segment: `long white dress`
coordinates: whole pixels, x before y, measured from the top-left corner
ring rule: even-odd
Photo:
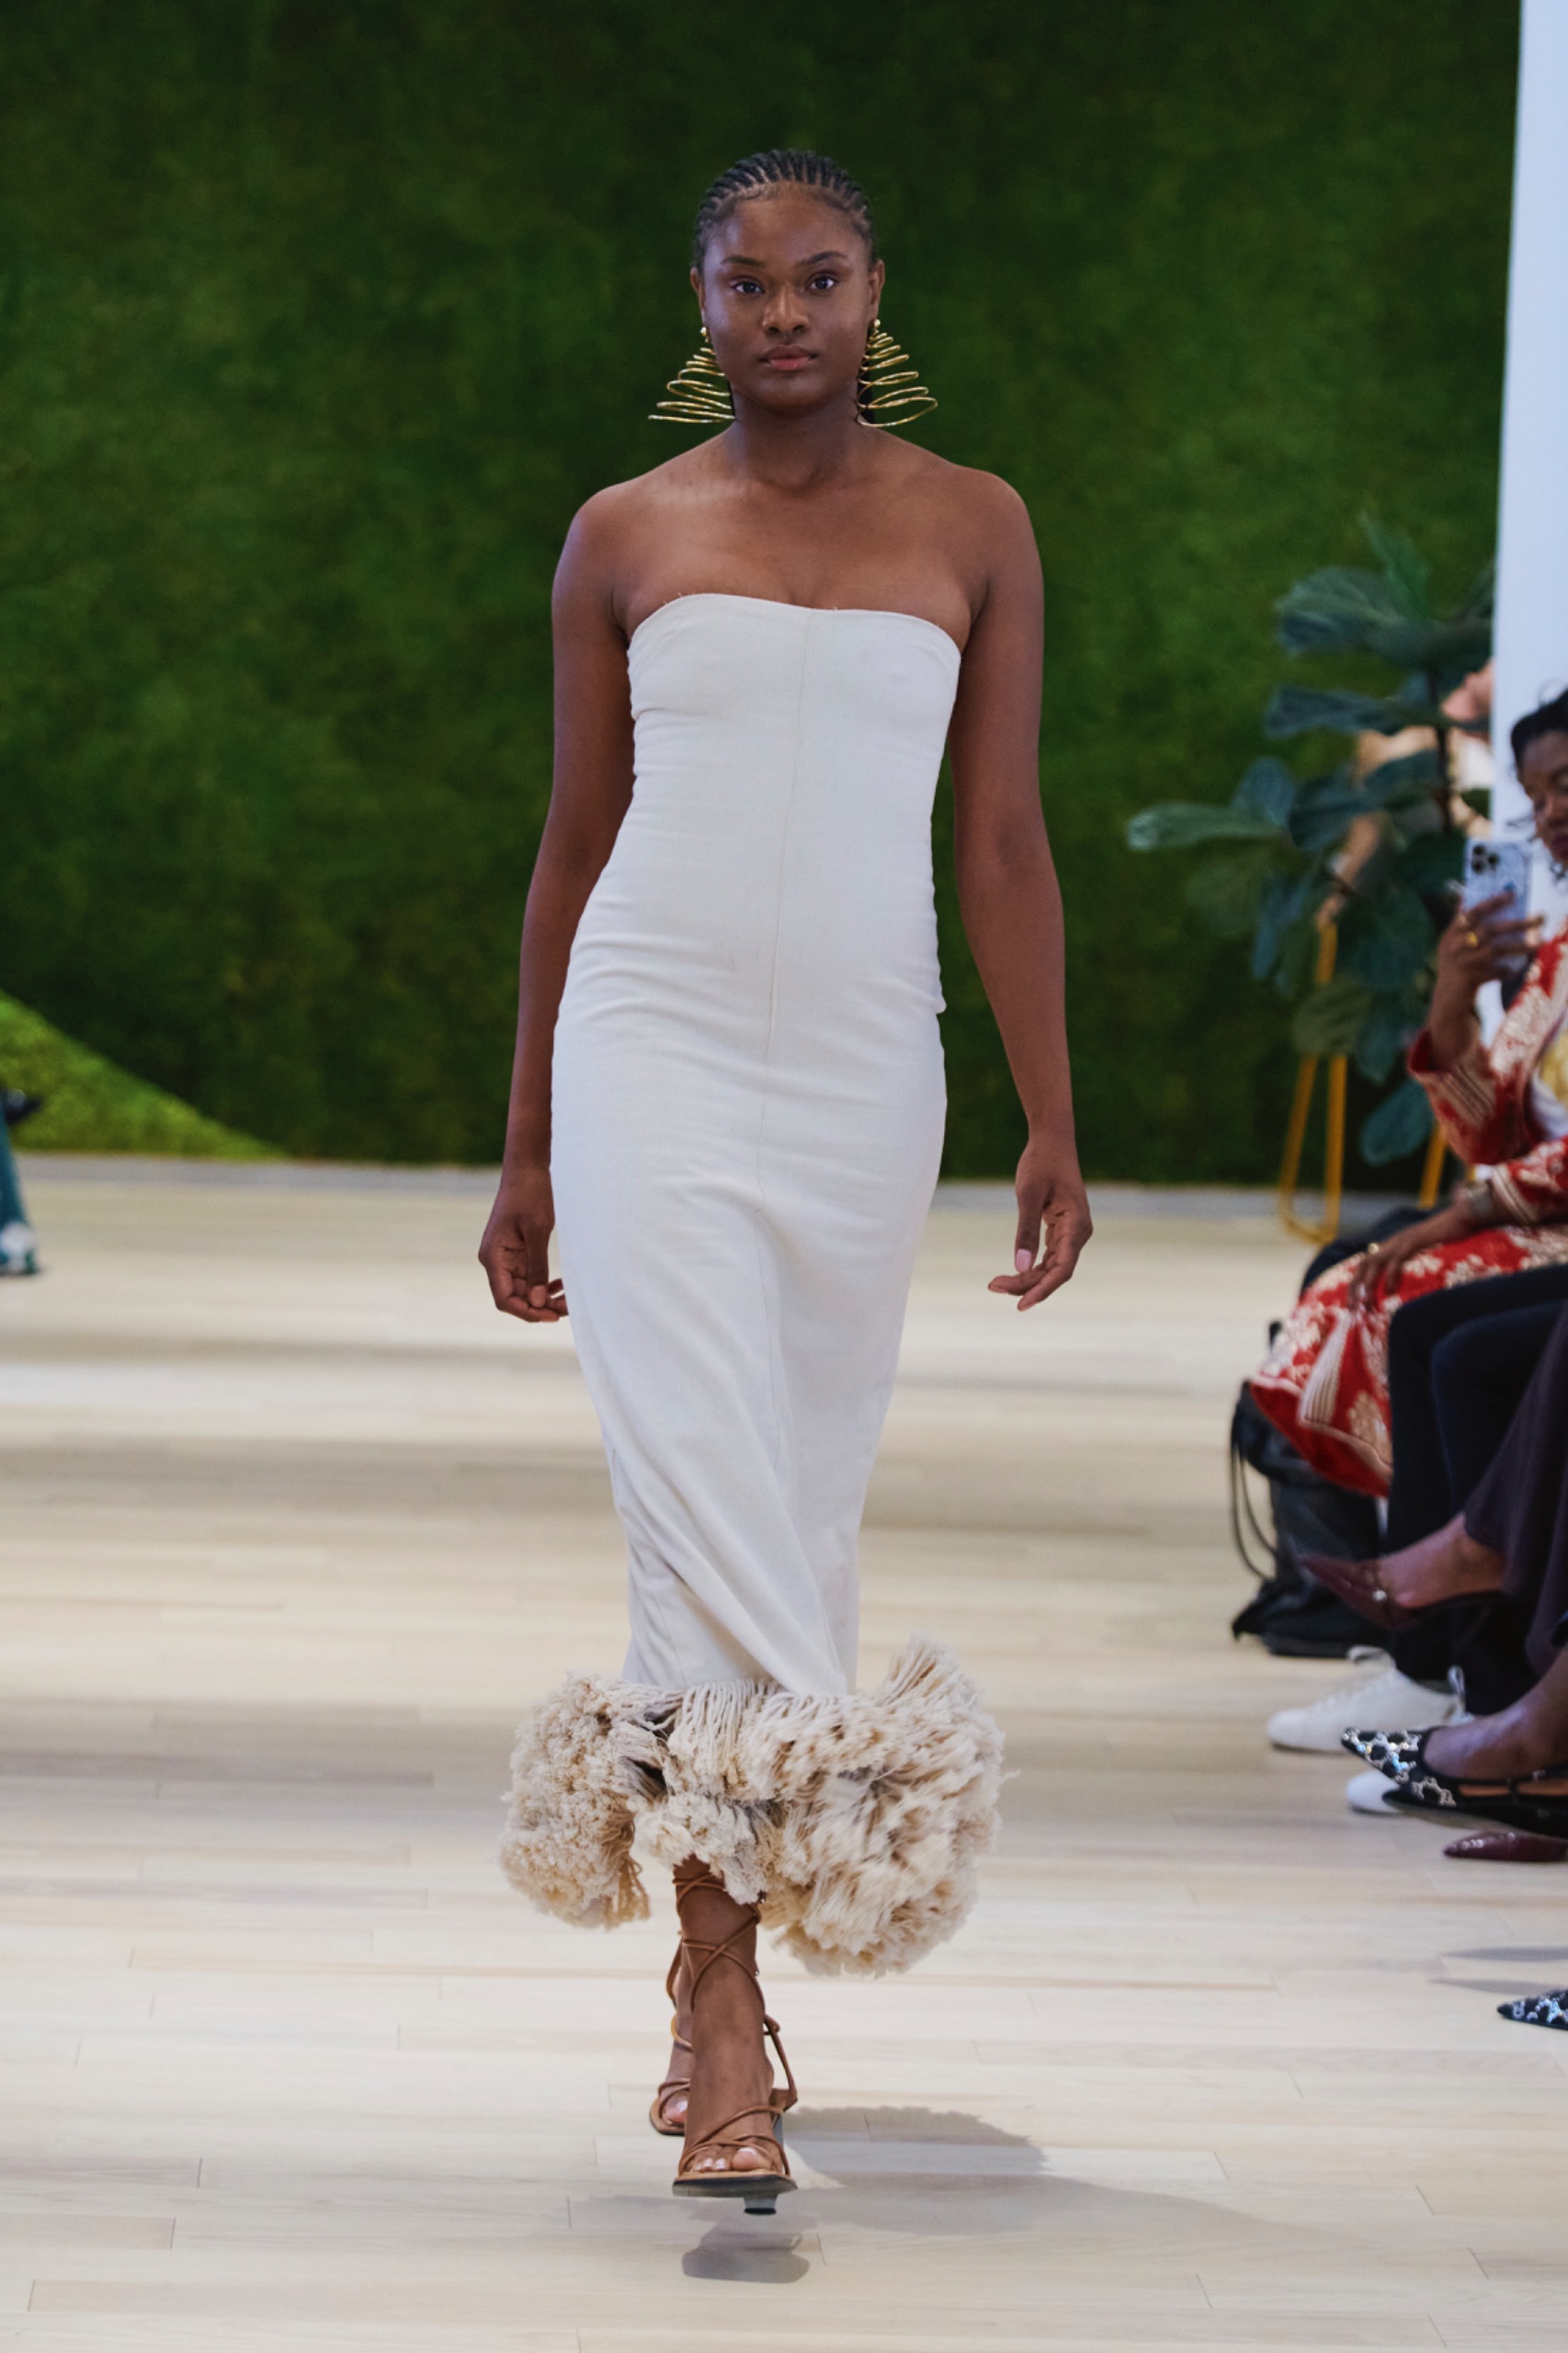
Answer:
[[[880,1692],[856,1694],[858,1527],[893,1377],[915,1253],[937,1178],[945,1109],[930,838],[932,801],[961,661],[951,637],[919,617],[703,593],[665,603],[636,631],[628,657],[636,745],[633,801],[577,931],[555,1037],[552,1166],[561,1263],[580,1362],[600,1421],[629,1552],[631,1642],[621,1679],[574,1678],[524,1729],[506,1867],[525,1893],[574,1917],[612,1918],[641,1908],[630,1834],[665,1859],[699,1851],[822,1966],[895,1966],[957,1924],[995,1803],[996,1736],[967,1677],[932,1645],[915,1645]],[[586,1824],[608,1768],[621,1795],[615,1824]],[[617,1850],[587,1891],[580,1854]]]

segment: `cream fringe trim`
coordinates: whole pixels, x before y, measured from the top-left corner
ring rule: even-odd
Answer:
[[[763,1921],[816,1973],[878,1973],[909,1967],[960,1927],[975,1898],[978,1860],[994,1837],[1001,1775],[1001,1735],[973,1683],[947,1651],[917,1640],[876,1690],[842,1697],[800,1697],[756,1683],[709,1685],[675,1695],[607,1677],[571,1677],[543,1701],[519,1733],[501,1865],[511,1884],[540,1908],[576,1924],[610,1927],[648,1914],[633,1837],[650,1859],[669,1866],[695,1853],[717,1872],[738,1902],[760,1902]]]

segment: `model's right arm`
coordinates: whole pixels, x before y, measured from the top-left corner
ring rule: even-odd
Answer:
[[[611,501],[593,500],[573,525],[556,574],[552,601],[554,659],[554,757],[551,799],[527,901],[520,954],[518,1022],[502,1179],[479,1252],[497,1308],[528,1322],[554,1323],[566,1310],[561,1288],[549,1275],[548,1250],[554,1222],[550,1174],[551,1059],[555,1027],[574,938],[585,907],[613,846],[631,797],[633,757],[626,641],[614,615],[610,544],[615,535]]]

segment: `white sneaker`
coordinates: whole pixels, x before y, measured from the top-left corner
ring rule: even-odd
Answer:
[[[21,1221],[14,1221],[0,1228],[0,1277],[33,1275],[39,1271],[36,1251],[36,1238],[31,1228]]]
[[[1339,1687],[1314,1702],[1277,1711],[1267,1722],[1269,1741],[1279,1749],[1340,1754],[1342,1733],[1348,1729],[1392,1731],[1421,1729],[1457,1722],[1464,1712],[1462,1699],[1454,1691],[1439,1692],[1404,1677],[1386,1653],[1374,1647],[1354,1648],[1348,1655],[1353,1663],[1381,1665],[1382,1671]]]

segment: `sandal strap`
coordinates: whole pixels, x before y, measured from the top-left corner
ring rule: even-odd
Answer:
[[[685,2178],[697,2169],[696,2161],[705,2154],[716,2154],[732,2158],[743,2149],[752,2149],[766,2159],[772,2158],[774,2172],[789,2179],[789,2165],[781,2144],[774,2134],[766,2131],[754,2134],[735,2133],[730,2129],[758,2110],[743,2110],[725,2121],[723,2126],[684,2152],[677,2168],[677,2179]],[[743,2179],[746,2177],[731,2163],[725,2169]]]
[[[768,2106],[776,2121],[797,2104],[799,2096],[796,2082],[783,2044],[777,2021],[765,2011],[763,2020],[764,2032],[771,2043],[785,2074],[787,2086],[781,2090],[775,2085],[769,2091]]]

